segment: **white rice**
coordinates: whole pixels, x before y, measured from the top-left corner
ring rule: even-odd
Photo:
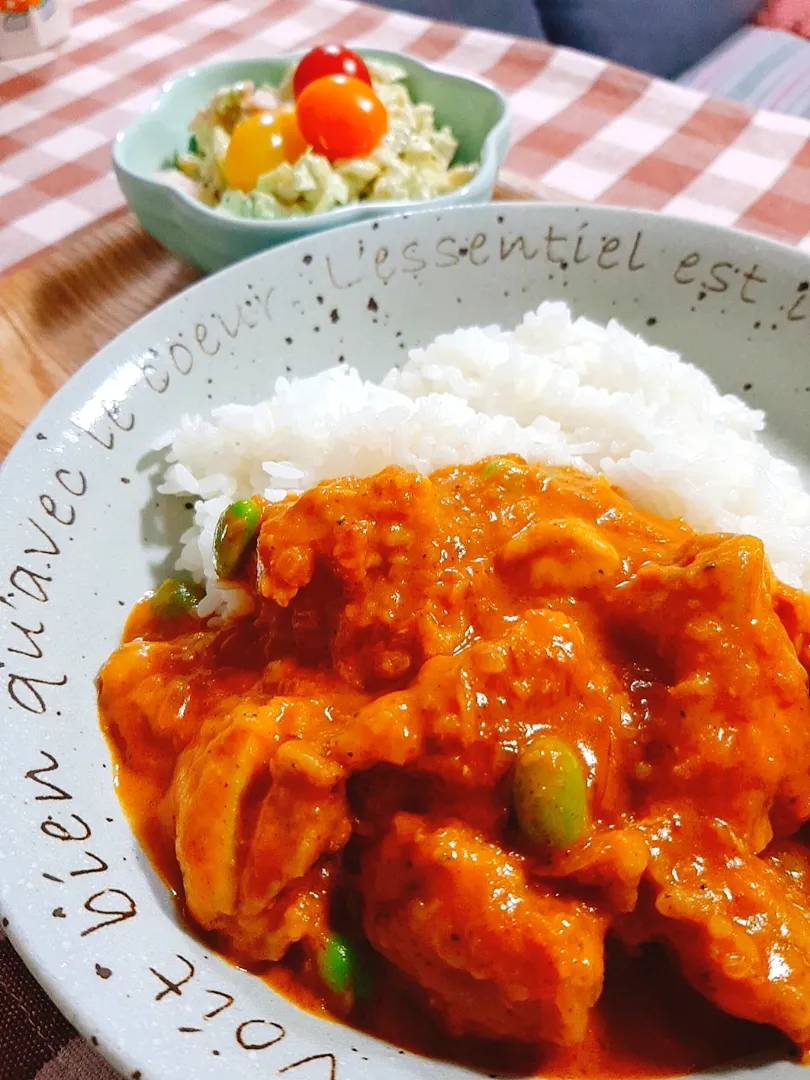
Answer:
[[[241,589],[216,582],[213,566],[213,532],[220,513],[231,501],[261,492],[271,502],[343,474],[369,475],[392,463],[426,473],[446,465],[473,462],[493,454],[513,452],[536,464],[571,464],[589,472],[602,472],[639,506],[669,517],[680,516],[697,530],[755,534],[763,540],[777,575],[785,582],[810,590],[810,500],[796,468],[768,451],[759,440],[765,417],[733,395],[720,395],[707,375],[672,352],[648,344],[613,321],[605,328],[583,318],[573,321],[566,304],[548,301],[513,330],[475,327],[440,336],[426,348],[413,350],[403,370],[391,369],[381,384],[366,382],[351,368],[333,368],[307,379],[278,378],[272,398],[255,406],[228,405],[213,410],[209,418],[183,416],[179,428],[167,437],[169,469],[161,491],[197,497],[193,526],[183,536],[178,569],[192,572],[209,590],[200,613],[237,611],[246,602]]]

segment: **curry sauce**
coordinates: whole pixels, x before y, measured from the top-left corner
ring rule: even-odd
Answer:
[[[503,458],[421,476],[393,467],[367,479],[341,478],[273,506],[258,499],[259,537],[240,563],[239,582],[253,600],[251,613],[216,624],[188,614],[160,614],[148,597],[131,614],[123,641],[99,676],[100,715],[117,762],[118,792],[135,830],[190,922],[221,952],[302,1004],[406,1047],[485,1068],[562,1075],[665,1075],[705,1068],[754,1052],[804,1054],[810,1042],[810,862],[799,831],[810,816],[809,598],[774,579],[760,541],[749,536],[704,535],[636,509],[602,478]],[[520,786],[521,769],[543,758],[544,776]],[[555,787],[552,772],[563,760],[568,773]],[[533,828],[532,800],[546,798]]]

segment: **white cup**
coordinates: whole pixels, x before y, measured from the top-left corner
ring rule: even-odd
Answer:
[[[0,0],[0,60],[10,60],[52,48],[66,37],[71,25],[71,15],[70,0]]]

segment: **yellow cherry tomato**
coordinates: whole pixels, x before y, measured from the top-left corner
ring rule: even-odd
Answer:
[[[223,165],[223,171],[228,187],[248,193],[254,190],[260,176],[284,162],[295,163],[308,147],[300,131],[294,108],[275,112],[257,113],[240,122],[233,130]]]

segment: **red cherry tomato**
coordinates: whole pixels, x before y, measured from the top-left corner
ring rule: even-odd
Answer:
[[[358,79],[344,75],[332,75],[314,81],[304,90],[297,102],[298,123],[303,137],[317,152],[333,162],[340,159],[367,156],[380,143],[388,128],[387,110],[372,89]]]
[[[360,56],[341,45],[327,45],[314,48],[302,58],[297,67],[293,79],[293,90],[296,100],[307,86],[319,79],[329,75],[341,74],[356,78],[371,86],[371,79],[368,69]]]

